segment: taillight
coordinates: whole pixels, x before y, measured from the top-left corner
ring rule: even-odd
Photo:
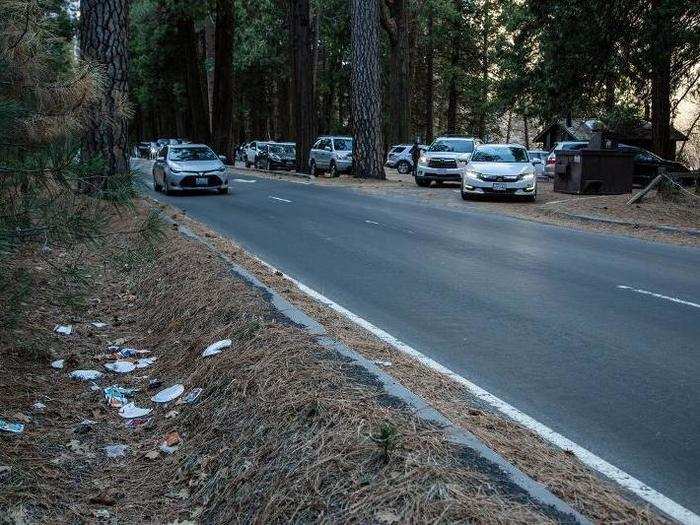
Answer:
[[[549,157],[546,162],[548,165],[552,164],[556,164],[556,158],[554,157]]]

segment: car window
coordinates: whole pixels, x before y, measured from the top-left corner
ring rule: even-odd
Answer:
[[[162,147],[157,156],[165,158],[167,156],[168,148],[169,147],[165,146],[163,147]]]
[[[567,150],[578,150],[586,148],[589,145],[586,143],[569,143],[567,144],[563,144],[562,148],[560,149]]]
[[[352,140],[348,139],[333,139],[334,151],[352,151]]]
[[[430,147],[428,151],[436,152],[472,153],[474,150],[474,141],[461,139],[437,139]]]
[[[471,158],[472,162],[492,162],[515,163],[523,163],[528,162],[528,156],[527,151],[523,148],[518,147],[496,146],[487,146],[485,147],[479,147]]]
[[[203,146],[201,147],[193,147],[173,148],[170,150],[168,159],[174,161],[199,161],[218,160],[216,154],[208,147]]]
[[[394,146],[396,147],[392,148],[391,153],[397,154],[402,152],[407,148],[403,146]]]
[[[269,145],[269,152],[278,155],[282,155],[295,156],[295,148],[291,145],[282,145],[276,144],[278,145]]]

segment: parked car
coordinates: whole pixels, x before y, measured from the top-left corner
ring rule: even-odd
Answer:
[[[134,145],[133,150],[133,156],[137,158],[150,158],[151,152],[152,143],[148,142],[139,142]]]
[[[256,167],[267,170],[273,170],[277,169],[292,170],[296,167],[296,143],[268,143],[265,148],[257,155],[256,162]]]
[[[245,152],[245,167],[248,168],[256,165],[257,157],[261,150],[264,145],[269,143],[265,141],[251,141],[247,146]]]
[[[461,181],[462,174],[475,148],[481,141],[475,138],[445,136],[437,138],[430,147],[419,158],[415,180],[417,185],[423,187],[429,186],[433,180],[438,183],[446,181]]]
[[[351,137],[337,136],[327,136],[325,137],[320,137],[312,147],[309,158],[309,166],[312,176],[316,176],[320,173],[327,171],[334,177],[338,176],[341,172],[351,172],[353,165],[353,140]]]
[[[659,173],[659,168],[665,168],[668,172],[675,173],[685,173],[691,171],[688,167],[679,162],[664,159],[645,149],[638,147],[621,144],[617,147],[621,150],[633,153],[634,159],[633,184],[638,184],[644,186],[648,185]],[[683,180],[680,181],[692,185],[693,179]]]
[[[158,192],[163,191],[168,194],[179,191],[199,189],[215,190],[221,193],[229,193],[229,179],[224,164],[225,156],[217,156],[211,148],[202,144],[187,144],[183,145],[164,145],[158,153],[153,168],[153,182],[154,190]]]
[[[554,147],[547,157],[545,168],[545,173],[548,178],[554,179],[556,163],[556,155],[557,151],[578,150],[586,148],[588,145],[588,141],[566,141],[564,142],[556,142]]]
[[[546,179],[548,178],[545,173],[545,166],[546,160],[549,154],[547,151],[541,150],[529,150],[528,153],[529,157],[535,168],[536,174],[539,179]]]
[[[475,195],[489,195],[520,196],[532,201],[536,200],[537,190],[537,179],[535,169],[528,155],[527,151],[523,146],[512,144],[488,144],[478,146],[471,157],[462,178],[462,186],[461,190],[462,198],[466,200]]]
[[[397,169],[398,173],[405,174],[410,173],[413,169],[413,163],[412,152],[413,144],[399,144],[391,147],[388,153],[387,160],[385,164],[386,167]],[[421,154],[428,149],[428,145],[419,145],[419,149],[421,150]]]

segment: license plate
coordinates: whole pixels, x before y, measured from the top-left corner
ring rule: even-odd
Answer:
[[[507,189],[506,184],[502,183],[494,183],[493,185],[493,189],[499,191],[504,191]]]
[[[208,183],[208,178],[206,177],[197,177],[195,183],[196,181],[196,185],[201,185],[206,186]]]
[[[445,168],[438,168],[437,170],[437,174],[440,175],[445,175],[447,172]]]

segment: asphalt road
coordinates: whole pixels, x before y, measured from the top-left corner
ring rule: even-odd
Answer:
[[[670,246],[617,236],[582,232],[478,211],[465,202],[464,209],[443,209],[401,197],[369,196],[354,190],[271,180],[240,173],[235,176],[254,182],[233,182],[232,195],[158,195],[158,199],[186,210],[188,215],[233,238],[246,249],[642,481],[695,513],[700,513],[700,307],[700,249]],[[150,163],[139,162],[145,180],[150,181]],[[620,285],[665,296],[660,297],[625,289]]]

